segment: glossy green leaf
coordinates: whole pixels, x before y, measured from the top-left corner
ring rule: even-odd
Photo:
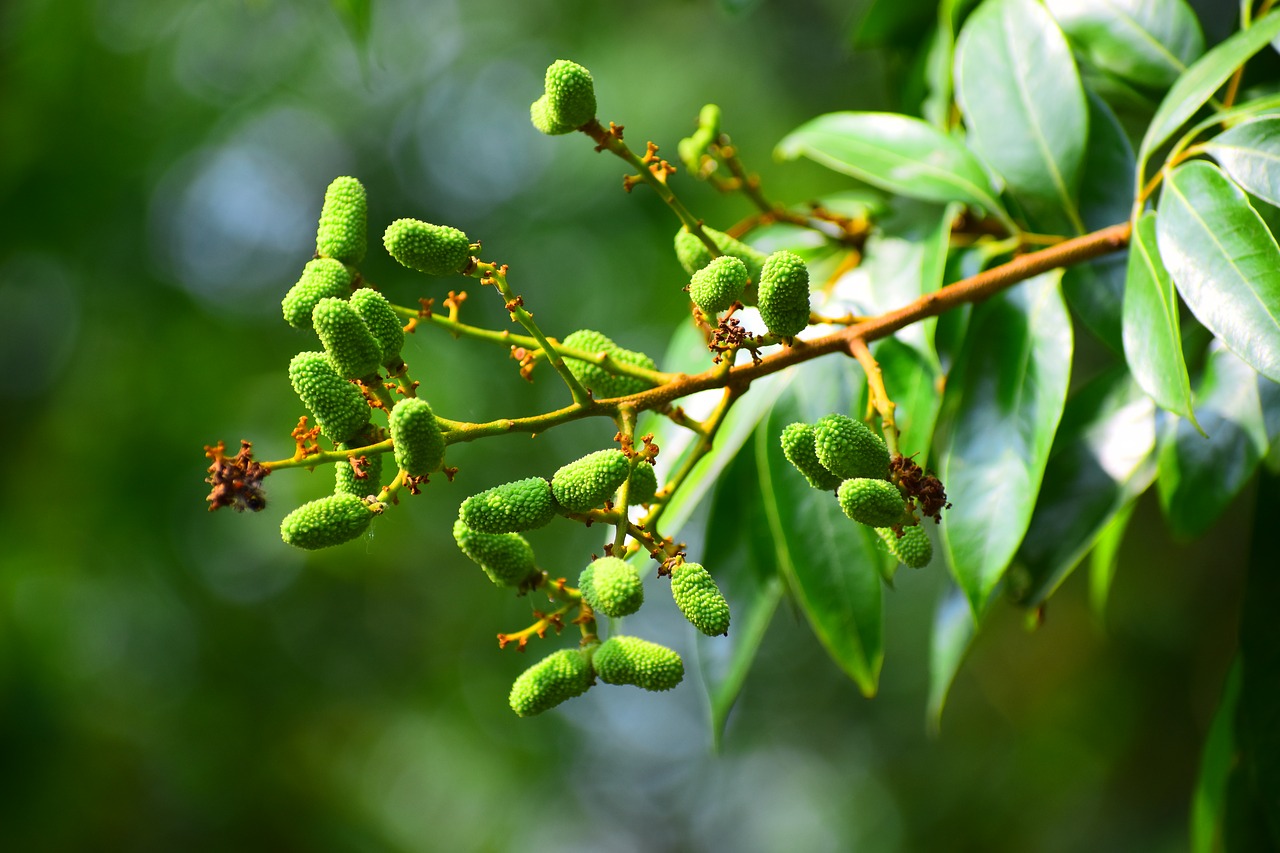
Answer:
[[[1090,555],[1090,603],[1094,614],[1100,624],[1105,621],[1105,613],[1112,583],[1118,564],[1119,551],[1137,502],[1135,498],[1114,515],[1098,536]]]
[[[1047,11],[1035,0],[987,0],[967,19],[957,42],[955,62],[956,95],[969,132],[968,145],[1006,182],[1006,187],[1033,219],[1036,228],[1062,233],[1080,233],[1084,230],[1077,204],[1079,177],[1088,135],[1088,114],[1083,89],[1067,41]]]
[[[1163,99],[1144,136],[1139,151],[1139,185],[1145,180],[1146,165],[1151,155],[1197,112],[1232,75],[1235,70],[1280,34],[1280,12],[1273,11],[1248,29],[1237,32],[1211,49],[1179,77]]]
[[[898,114],[866,112],[838,112],[819,116],[788,134],[775,149],[776,156],[787,159],[806,156],[836,171],[849,175],[898,195],[940,203],[960,201],[999,216],[1005,215],[982,165],[965,147],[922,120]]]
[[[697,660],[708,694],[713,742],[719,748],[730,712],[739,695],[785,589],[772,556],[773,547],[763,506],[757,497],[761,487],[753,442],[735,457],[718,482],[706,528],[704,563],[712,573],[731,607],[732,625],[728,637],[697,638]]]
[[[1162,508],[1174,532],[1191,539],[1205,532],[1227,507],[1254,472],[1280,430],[1274,413],[1280,412],[1280,386],[1261,376],[1218,342],[1214,343],[1196,391],[1198,419],[1207,439],[1183,419],[1170,418],[1160,437],[1158,485]],[[1268,424],[1267,412],[1273,413]]]
[[[1157,221],[1157,239],[1160,254],[1185,303],[1198,320],[1258,372],[1280,382],[1280,249],[1260,216],[1249,203],[1244,193],[1212,164],[1196,160],[1174,170],[1164,182]]]
[[[976,614],[980,614],[1021,543],[1028,526],[1066,398],[1073,347],[1071,324],[1058,288],[1060,272],[1054,271],[1028,280],[974,308],[963,351],[947,385],[936,441],[940,475],[953,506],[942,514],[942,550]]]
[[[946,131],[950,126],[954,94],[953,72],[956,35],[961,18],[977,0],[942,0],[938,3],[936,23],[931,33],[932,38],[928,45],[924,71],[926,93],[921,106],[921,114],[932,124]]]
[[[1090,136],[1086,151],[1080,190],[1080,210],[1086,228],[1094,231],[1129,219],[1132,202],[1131,192],[1135,163],[1131,145],[1118,119],[1098,96],[1088,93]],[[1121,323],[1126,263],[1124,253],[1113,253],[1089,262],[1069,267],[1064,273],[1062,285],[1064,296],[1072,310],[1092,333],[1118,353],[1122,350]]]
[[[1047,599],[1085,556],[1111,520],[1149,486],[1157,469],[1153,452],[1156,445],[1155,406],[1125,370],[1119,367],[1101,375],[1072,396],[1063,414],[1032,519],[1018,553],[1019,576],[1027,582],[1018,595],[1020,603],[1033,608]]]
[[[1046,0],[1048,8],[1078,51],[1098,68],[1142,86],[1160,89],[1168,88],[1204,50],[1204,38],[1194,11],[1182,0]]]
[[[852,44],[858,48],[864,48],[911,45],[918,41],[921,33],[933,20],[933,7],[936,0],[873,0],[862,7],[862,12],[852,34]]]
[[[1238,184],[1250,193],[1274,205],[1280,205],[1280,116],[1270,116],[1239,124],[1209,141],[1205,147],[1228,175]]]
[[[930,639],[929,684],[926,718],[927,728],[935,734],[940,731],[941,718],[950,689],[977,632],[977,626],[964,591],[949,584],[947,590],[940,599],[934,614],[932,635]]]
[[[357,42],[362,45],[367,43],[371,25],[372,11],[372,0],[331,0],[332,5]]]
[[[846,364],[836,360],[822,360],[807,366],[805,380],[792,383],[768,417],[767,427],[758,433],[755,447],[760,473],[759,499],[763,502],[773,543],[773,558],[818,638],[836,663],[851,677],[867,697],[876,694],[883,657],[881,564],[887,557],[877,548],[878,538],[872,529],[846,518],[832,494],[812,489],[781,453],[780,436],[784,426],[796,421],[813,422],[829,412],[850,413],[857,392]]]
[[[1163,408],[1195,423],[1188,373],[1183,355],[1177,292],[1157,250],[1155,213],[1148,211],[1138,222],[1131,239],[1124,303],[1124,349],[1126,360],[1135,380],[1150,397]]]
[[[1236,756],[1235,722],[1241,681],[1241,665],[1238,657],[1231,669],[1201,754],[1201,763],[1192,800],[1190,841],[1191,853],[1214,853],[1223,847],[1223,824],[1228,782]]]

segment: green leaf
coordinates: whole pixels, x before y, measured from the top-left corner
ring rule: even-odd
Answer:
[[[1071,324],[1058,288],[1060,270],[1034,277],[974,308],[964,348],[947,384],[936,444],[941,478],[954,508],[943,512],[942,546],[955,577],[978,615],[1002,577],[1026,532],[1066,398],[1073,347]]]
[[[798,421],[811,423],[829,412],[849,413],[856,395],[847,365],[831,360],[822,360],[807,366],[804,381],[793,382],[769,415],[766,428],[757,433],[756,457],[760,472],[759,499],[763,502],[774,545],[773,557],[822,645],[868,698],[876,693],[883,659],[881,564],[886,558],[877,546],[878,538],[872,529],[846,518],[833,494],[812,489],[781,453],[780,436],[785,425]]]
[[[1234,181],[1250,193],[1274,205],[1280,205],[1280,116],[1271,116],[1239,124],[1214,138],[1205,145],[1208,152]]]
[[[1202,751],[1201,763],[1192,800],[1190,836],[1192,853],[1214,853],[1222,848],[1222,831],[1228,782],[1235,759],[1236,746],[1234,728],[1241,681],[1240,661],[1238,656],[1230,671]]]
[[[1126,360],[1138,384],[1161,407],[1196,424],[1192,404],[1189,378],[1182,350],[1178,300],[1175,289],[1157,249],[1155,213],[1148,211],[1138,222],[1131,239],[1124,303],[1124,349]]]
[[[1183,164],[1166,178],[1160,201],[1156,232],[1161,256],[1185,303],[1198,320],[1258,372],[1280,382],[1280,247],[1242,191],[1210,163],[1199,161]]]
[[[1088,133],[1088,113],[1080,79],[1066,39],[1044,7],[1034,0],[988,0],[972,14],[962,29],[956,46],[955,79],[957,98],[969,132],[968,145],[1005,181],[1007,190],[1019,201],[1039,228],[1064,233],[1083,233],[1084,227],[1075,201]]]
[[[930,123],[945,131],[950,127],[954,92],[953,74],[956,32],[963,16],[977,0],[941,0],[937,8],[937,21],[931,32],[932,38],[928,43],[924,73],[926,84],[926,95],[921,106],[921,113]]]
[[[1152,153],[1197,112],[1231,76],[1235,70],[1280,34],[1280,11],[1273,11],[1247,29],[1237,32],[1210,50],[1190,67],[1172,86],[1158,108],[1143,138],[1139,151],[1138,187],[1145,179],[1146,165]]]
[[[892,46],[908,46],[915,43],[933,19],[933,7],[935,0],[871,0],[864,8],[852,34],[852,44],[859,49]]]
[[[763,505],[758,498],[761,482],[753,445],[734,458],[717,485],[706,529],[705,562],[730,604],[733,626],[727,638],[697,638],[697,661],[708,692],[713,742],[718,750],[730,712],[741,691],[761,643],[785,590],[772,557],[773,549]]]
[[[1099,97],[1088,93],[1090,135],[1081,179],[1080,208],[1085,227],[1095,231],[1129,219],[1132,202],[1131,190],[1135,164],[1132,148],[1117,118]],[[1070,307],[1094,335],[1118,353],[1122,351],[1121,320],[1125,283],[1125,257],[1123,253],[1113,253],[1090,262],[1069,267],[1063,276],[1063,293]]]
[[[1168,88],[1204,50],[1204,38],[1194,11],[1182,0],[1046,0],[1048,8],[1078,51],[1098,68],[1139,85],[1160,89]]]
[[[371,24],[372,8],[372,0],[331,0],[332,5],[345,25],[350,31],[355,41],[362,46],[367,44]]]
[[[1089,551],[1110,521],[1150,485],[1157,470],[1153,454],[1156,444],[1155,406],[1123,368],[1114,368],[1079,390],[1068,402],[1060,424],[1032,519],[1018,554],[1019,576],[1028,583],[1019,596],[1019,603],[1034,608],[1047,599]]]
[[[819,116],[788,134],[775,149],[775,155],[786,160],[805,156],[838,172],[849,175],[898,195],[940,203],[960,201],[1008,220],[983,168],[965,147],[920,119],[897,114],[866,112],[838,112]]]
[[[927,729],[936,735],[940,730],[941,718],[950,689],[977,632],[977,626],[963,590],[949,584],[947,590],[940,599],[934,614],[932,634],[930,640],[929,684],[926,719]]]
[[[1111,519],[1096,540],[1090,556],[1090,603],[1095,616],[1100,623],[1105,622],[1105,612],[1111,586],[1118,563],[1118,553],[1137,502],[1135,498],[1119,510]]]
[[[1158,486],[1162,507],[1173,531],[1180,536],[1194,538],[1205,532],[1228,506],[1254,472],[1280,430],[1274,413],[1280,412],[1280,386],[1261,376],[1218,342],[1214,343],[1196,392],[1199,421],[1207,438],[1182,419],[1170,418],[1160,437]],[[1273,413],[1269,424],[1266,413]]]

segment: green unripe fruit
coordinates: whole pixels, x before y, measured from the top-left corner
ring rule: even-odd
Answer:
[[[382,361],[381,348],[366,325],[349,302],[338,298],[327,297],[319,301],[313,310],[312,319],[313,326],[337,372],[346,379],[361,379],[376,374]]]
[[[651,691],[665,691],[673,688],[681,682],[684,674],[684,665],[678,653],[667,647],[635,637],[622,635],[612,637],[596,649],[592,659],[592,664],[596,674],[603,682],[615,685],[633,685]]]
[[[548,67],[545,76],[546,111],[550,120],[559,126],[579,127],[594,120],[597,106],[591,74],[583,66],[568,60],[557,60]]]
[[[382,364],[400,361],[399,357],[404,339],[403,325],[391,305],[381,293],[368,288],[360,288],[350,295],[349,303],[357,314],[361,318],[379,346]]]
[[[622,375],[616,375],[593,363],[565,356],[564,362],[574,377],[598,399],[604,399],[638,393],[650,387],[644,380]],[[594,353],[604,352],[614,361],[652,370],[656,370],[656,363],[645,354],[623,349],[606,336],[596,331],[583,329],[568,334],[561,343],[566,347]]]
[[[782,337],[792,337],[808,326],[810,312],[809,303],[809,276],[807,268],[800,257],[784,250],[771,254],[766,260],[761,270],[758,289],[758,306],[761,317],[770,333]]]
[[[603,557],[596,560],[585,570],[579,581],[579,589],[593,609],[612,617],[622,617],[636,612],[642,606],[644,598],[643,585],[638,569],[624,560],[614,557]]]
[[[606,449],[589,454],[558,469],[551,481],[552,492],[557,503],[569,512],[583,512],[602,505],[613,498],[618,489],[630,474],[630,462],[620,450]]]
[[[504,484],[469,497],[461,505],[460,516],[467,526],[474,530],[487,533],[519,532],[544,526],[555,517],[555,509],[550,486],[546,479],[534,477]]]
[[[365,256],[367,241],[367,201],[365,189],[355,177],[338,177],[331,182],[326,191],[317,232],[316,253],[323,257],[333,258],[345,264],[359,264]]]
[[[702,107],[699,114],[699,131],[705,133],[713,141],[720,135],[721,125],[721,111],[718,105],[709,103]]]
[[[746,265],[739,259],[731,256],[723,255],[714,259],[704,267],[693,274],[689,286],[689,293],[692,300],[709,320],[713,321],[718,312],[726,310],[740,298],[748,282],[749,275]]]
[[[312,329],[312,312],[319,301],[325,297],[343,298],[349,293],[352,277],[350,270],[341,262],[332,258],[318,258],[307,263],[301,276],[282,300],[283,318],[292,326],[299,329]]]
[[[480,566],[493,583],[500,586],[518,586],[536,572],[533,549],[523,537],[516,533],[488,534],[471,530],[460,518],[455,521],[452,532],[456,543],[465,555]]]
[[[785,427],[780,438],[784,455],[793,466],[805,477],[812,487],[824,491],[835,491],[843,480],[824,467],[816,454],[815,446],[814,427],[803,423],[794,423]]]
[[[439,469],[444,459],[445,443],[438,423],[428,403],[422,398],[405,398],[396,403],[389,416],[389,425],[397,466],[412,476],[423,476]]]
[[[727,634],[730,622],[730,613],[728,604],[709,572],[700,564],[685,562],[675,567],[671,574],[671,586],[673,598],[677,606],[689,622],[708,636]]]
[[[766,259],[764,254],[724,233],[704,225],[701,230],[721,249],[720,255],[738,258],[746,265],[749,277],[753,282],[759,282],[762,267]],[[677,257],[685,271],[691,275],[704,267],[712,261],[712,256],[708,248],[693,233],[682,227],[675,236],[675,249]]]
[[[850,519],[873,527],[889,527],[904,521],[905,502],[897,487],[884,479],[854,478],[844,481],[839,488],[837,495],[841,508]]]
[[[348,542],[360,536],[368,527],[375,513],[358,497],[348,494],[336,494],[307,503],[288,514],[281,523],[281,533],[284,543],[307,550],[315,550]]]
[[[903,528],[903,535],[900,540],[891,528],[877,528],[876,532],[886,544],[893,555],[901,562],[911,568],[923,568],[930,563],[933,555],[932,544],[921,524]]]
[[[465,555],[480,566],[493,583],[499,586],[518,586],[527,580],[537,571],[532,548],[525,538],[515,533],[489,534],[471,530],[460,518],[455,521],[452,531],[456,543]]]
[[[406,218],[397,220],[390,224],[384,233],[384,245],[390,255],[403,266],[431,275],[447,275],[459,273],[470,261],[470,242],[463,232],[455,228],[430,224],[419,220]]]
[[[646,462],[641,462],[636,465],[631,475],[628,496],[628,503],[633,505],[650,503],[656,495],[658,488],[657,476],[653,465]]]
[[[590,662],[584,649],[565,649],[553,653],[524,671],[515,681],[510,691],[509,702],[513,712],[522,717],[537,715],[569,699],[585,693],[595,681]]]
[[[889,454],[885,442],[863,422],[843,415],[833,413],[823,417],[814,426],[814,449],[819,463],[842,480],[860,478],[887,479],[889,472]]]
[[[572,125],[562,124],[556,121],[550,113],[548,96],[544,94],[531,104],[530,111],[531,122],[538,131],[547,135],[561,135],[573,132],[576,128]]]
[[[370,421],[370,408],[358,388],[341,377],[325,353],[301,352],[292,359],[289,368],[290,381],[294,390],[325,436],[335,442],[342,442],[351,438]]]
[[[372,495],[376,496],[381,490],[381,478],[383,454],[377,453],[364,454],[367,461],[362,470],[367,475],[362,479],[356,477],[354,469],[348,461],[339,461],[335,463],[335,493],[343,493],[362,497]],[[341,449],[350,449],[348,445],[342,444]]]

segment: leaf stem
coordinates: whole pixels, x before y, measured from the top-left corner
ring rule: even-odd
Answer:
[[[895,417],[896,405],[889,396],[883,381],[881,368],[871,353],[864,339],[854,338],[849,341],[848,348],[851,355],[857,359],[862,366],[867,377],[870,401],[881,417],[883,435],[891,457],[901,456],[898,445],[899,433],[896,426]]]

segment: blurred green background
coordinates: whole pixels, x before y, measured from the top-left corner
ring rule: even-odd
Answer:
[[[802,120],[831,109],[893,109],[903,68],[888,55],[850,47],[860,8],[833,0],[645,3],[375,0],[367,25],[318,0],[10,0],[0,8],[0,395],[4,471],[0,515],[0,850],[524,850],[1182,850],[1199,749],[1233,653],[1251,495],[1199,544],[1170,543],[1153,500],[1144,498],[1125,546],[1105,625],[1090,614],[1086,578],[1074,576],[1049,605],[1042,628],[1028,631],[1025,614],[1003,605],[960,674],[938,738],[924,727],[929,619],[943,588],[941,570],[903,574],[887,601],[887,656],[881,696],[868,702],[831,664],[796,611],[781,609],[730,724],[722,755],[713,755],[697,672],[670,695],[599,689],[541,718],[518,720],[505,705],[510,681],[555,639],[524,656],[496,649],[494,634],[527,625],[528,603],[497,591],[455,549],[448,531],[461,498],[500,481],[546,472],[612,437],[600,422],[468,445],[451,454],[458,482],[433,484],[376,525],[373,536],[325,554],[299,555],[279,542],[278,521],[291,507],[330,490],[330,473],[282,472],[267,480],[270,506],[257,516],[206,512],[202,445],[251,438],[260,459],[288,456],[299,407],[284,372],[292,353],[314,345],[279,320],[279,299],[311,254],[322,190],[334,175],[355,174],[369,187],[372,233],[401,215],[456,225],[505,263],[545,330],[602,327],[624,346],[659,354],[685,309],[670,241],[677,223],[649,191],[621,192],[622,165],[578,137],[547,139],[531,129],[527,110],[550,60],[572,57],[594,71],[602,118],[624,123],[635,146],[651,137],[670,155],[707,100],[723,107],[725,126],[772,196],[794,203],[852,183],[809,164],[774,165],[771,146]],[[419,330],[406,354],[437,412],[469,421],[559,406],[555,383],[524,384],[500,349]],[[555,526],[531,535],[543,566],[570,576],[599,544],[598,532]],[[730,640],[698,642],[668,601],[637,616],[628,631],[671,642],[691,661]],[[404,305],[446,287],[402,274],[372,241],[364,273]],[[676,185],[699,214],[724,227],[750,211],[679,174]],[[502,327],[501,307],[475,286],[465,319]],[[703,536],[695,523],[683,535],[696,553]]]

